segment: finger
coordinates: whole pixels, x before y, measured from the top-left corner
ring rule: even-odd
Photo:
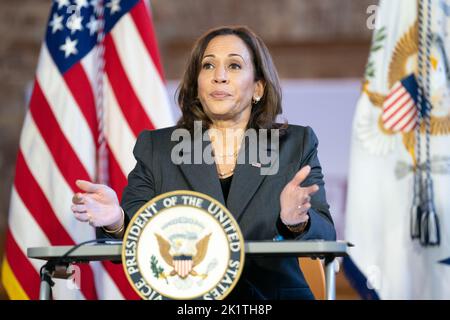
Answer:
[[[310,202],[311,201],[311,197],[308,195],[304,196],[302,196],[300,200],[301,204],[303,205]]]
[[[300,214],[301,220],[300,222],[304,223],[308,221],[309,219],[309,214],[308,216],[307,212]]]
[[[94,196],[92,193],[88,193],[83,195],[83,203],[81,204],[89,205],[93,203],[95,203]]]
[[[289,182],[292,184],[298,186],[304,181],[309,174],[311,170],[310,166],[308,165],[307,165],[297,172],[293,179]]]
[[[75,204],[83,204],[84,202],[83,195],[80,193],[76,193],[72,198],[72,203]]]
[[[78,180],[77,179],[76,184],[81,190],[88,192],[94,193],[100,191],[103,185],[99,184],[95,184],[85,180]]]
[[[78,204],[80,205],[72,205],[71,208],[74,213],[76,212],[79,213],[85,213],[87,212],[87,208],[86,205],[82,204]]]
[[[82,222],[86,222],[91,220],[91,216],[90,215],[86,213],[82,213],[74,212],[74,215],[76,219]]]
[[[299,206],[298,205],[299,212],[300,210],[300,215],[307,213],[310,208],[311,208],[311,204],[309,202],[304,204],[303,204]]]
[[[304,188],[305,191],[309,196],[315,194],[319,189],[318,185],[314,185]]]

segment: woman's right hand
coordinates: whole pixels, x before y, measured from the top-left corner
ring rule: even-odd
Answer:
[[[71,207],[76,219],[83,222],[87,222],[94,227],[104,227],[111,230],[117,230],[124,224],[124,214],[121,208],[115,191],[106,185],[96,184],[83,180],[77,180],[76,185],[86,193],[77,193],[73,196],[72,201],[73,203]]]

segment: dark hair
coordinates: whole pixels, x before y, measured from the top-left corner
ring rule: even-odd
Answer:
[[[201,62],[205,51],[210,41],[217,36],[230,35],[238,36],[247,46],[251,54],[254,67],[254,75],[255,81],[262,80],[265,86],[264,93],[259,102],[253,105],[248,125],[248,128],[263,129],[281,128],[284,130],[287,126],[287,122],[281,126],[275,122],[277,115],[282,114],[281,98],[281,90],[278,75],[267,47],[257,35],[245,26],[223,26],[208,31],[197,40],[191,52],[183,78],[177,90],[177,99],[182,115],[178,122],[178,126],[191,130],[193,129],[194,121],[202,121],[204,127],[209,127],[211,121],[204,111],[202,106],[198,98],[198,77],[201,70]]]

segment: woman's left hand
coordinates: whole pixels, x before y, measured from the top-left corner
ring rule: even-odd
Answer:
[[[308,176],[311,170],[311,166],[306,166],[299,170],[291,181],[287,183],[280,195],[280,202],[281,208],[280,217],[282,222],[286,225],[295,225],[301,223],[307,222],[309,218],[308,211],[311,207],[311,195],[318,191],[320,189],[316,184],[308,187],[301,187],[300,185]]]

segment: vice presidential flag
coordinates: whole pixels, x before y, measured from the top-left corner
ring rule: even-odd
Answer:
[[[116,191],[120,199],[128,172],[135,166],[132,150],[137,136],[141,130],[168,126],[174,123],[171,115],[149,9],[143,0],[57,0],[52,3],[45,37],[41,50],[29,107],[22,130],[9,214],[9,226],[6,242],[6,253],[2,266],[2,280],[9,296],[14,299],[37,299],[39,294],[39,270],[43,263],[26,257],[28,247],[60,245],[72,245],[95,238],[94,228],[75,219],[70,209],[72,196],[77,190],[75,184],[76,178],[107,183]],[[125,277],[121,264],[106,263],[80,264],[75,283],[58,279],[53,292],[56,299],[120,299],[137,297]]]
[[[350,259],[345,259],[344,268],[348,277],[364,298],[399,299],[450,299],[450,268],[441,262],[450,256],[450,71],[450,0],[380,1],[369,59],[367,66],[363,88],[354,117],[351,150],[346,220],[346,239],[356,245],[350,251]],[[432,180],[431,189],[426,186],[415,192],[415,176],[416,172],[422,183]],[[414,207],[414,199],[418,199],[422,206]],[[438,235],[440,231],[440,241],[431,240]],[[430,123],[427,129],[427,114]]]

